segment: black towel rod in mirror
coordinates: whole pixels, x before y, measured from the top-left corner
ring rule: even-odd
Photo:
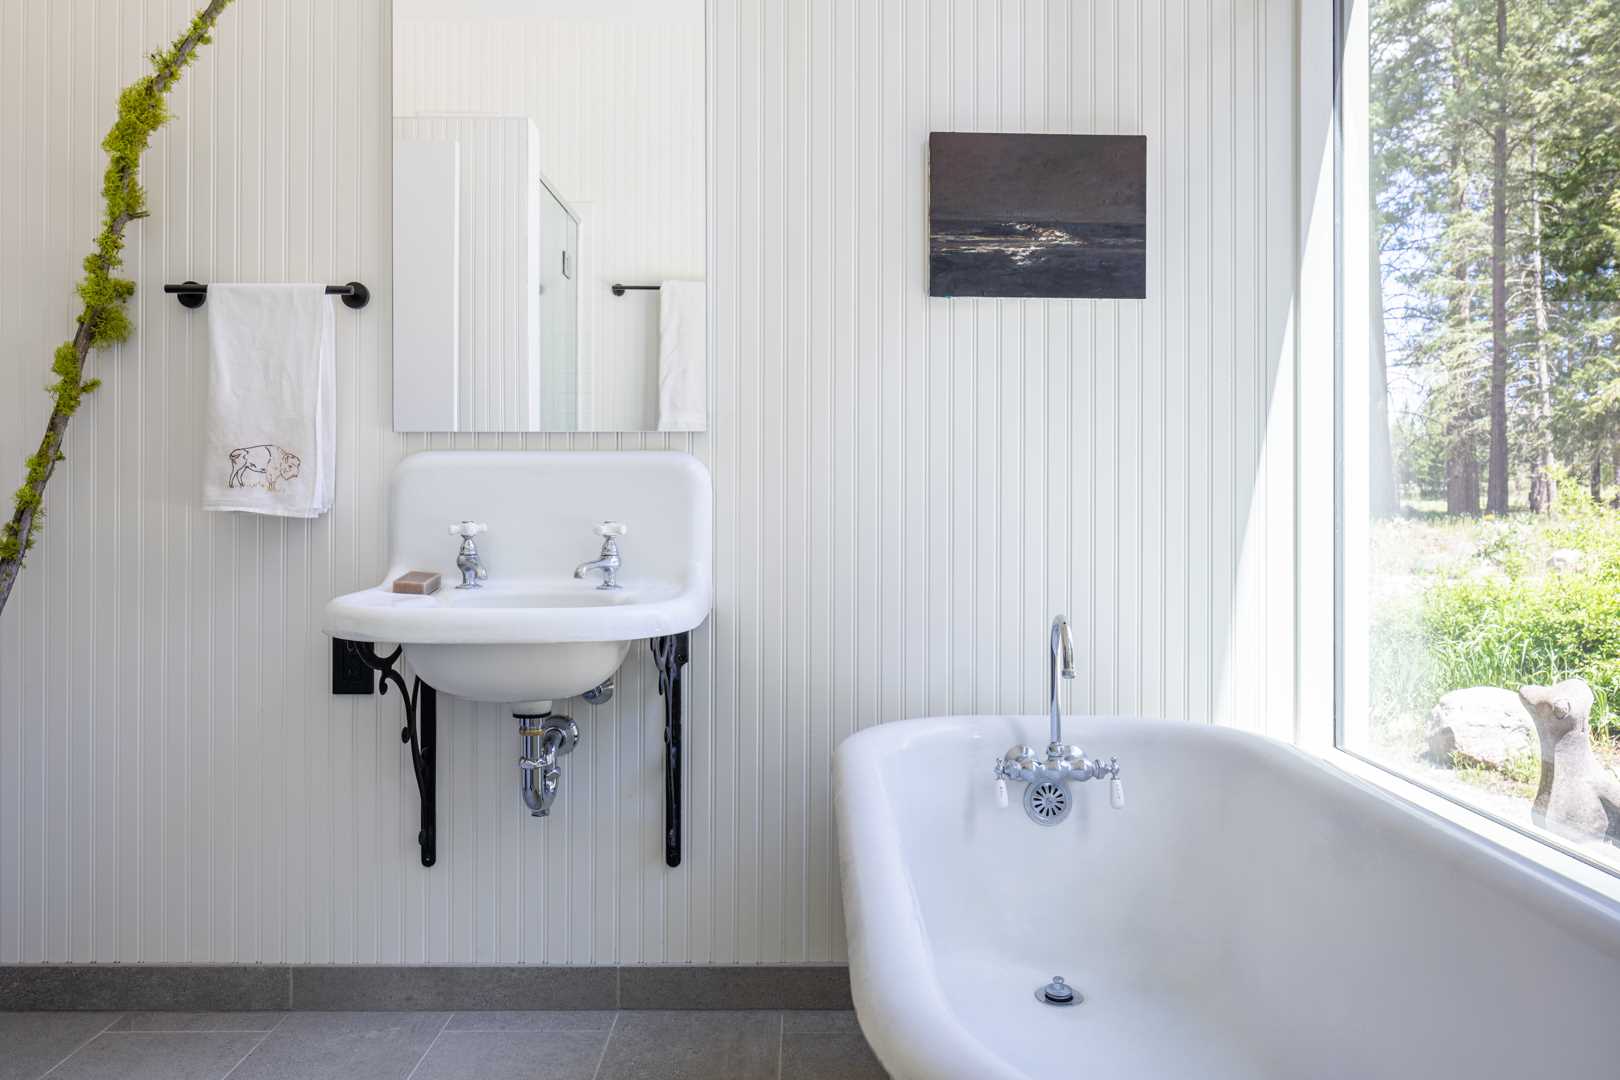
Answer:
[[[208,285],[189,280],[180,284],[164,284],[163,291],[167,294],[177,295],[179,302],[188,309],[197,309],[205,303]],[[370,299],[369,289],[363,283],[352,281],[342,285],[326,285],[325,294],[339,296],[347,307],[357,310],[366,307]]]
[[[611,286],[612,293],[616,296],[623,296],[626,291],[656,291],[660,289],[661,285],[628,285],[616,283]]]

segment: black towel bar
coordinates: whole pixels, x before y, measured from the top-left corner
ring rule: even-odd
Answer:
[[[661,285],[627,285],[618,283],[614,283],[611,287],[611,292],[616,296],[622,296],[627,291],[656,291],[661,289]]]
[[[205,303],[208,285],[189,280],[180,284],[164,284],[163,291],[167,294],[175,294],[182,305],[189,309],[197,309]],[[364,308],[369,303],[370,293],[368,287],[355,280],[342,285],[326,285],[325,294],[339,296],[347,307],[357,310]]]

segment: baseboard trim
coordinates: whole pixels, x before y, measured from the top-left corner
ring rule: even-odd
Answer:
[[[848,969],[842,965],[697,966],[693,965],[561,966],[535,965],[254,965],[78,964],[0,966],[0,1011],[67,1010],[210,1011],[301,1010],[424,1010],[435,1011],[589,1009],[851,1009]]]

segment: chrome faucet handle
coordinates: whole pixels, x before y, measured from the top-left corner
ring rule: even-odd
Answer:
[[[602,583],[596,587],[600,590],[615,590],[621,588],[615,577],[622,564],[617,540],[628,533],[628,527],[621,522],[603,521],[593,527],[593,531],[602,538],[602,544],[598,558],[581,564],[575,568],[573,577],[582,579],[590,572],[600,572],[603,577]]]
[[[1104,774],[1110,778],[1110,807],[1115,810],[1121,810],[1124,806],[1124,795],[1122,782],[1119,778],[1120,772],[1118,757],[1110,757],[1108,763],[1104,765],[1099,762],[1096,767],[1097,775],[1100,779]]]
[[[599,560],[617,560],[620,554],[617,539],[627,534],[628,528],[623,523],[611,521],[602,521],[593,528],[594,532],[603,539]],[[607,580],[612,581],[614,573],[607,573]],[[616,572],[617,564],[608,569]]]
[[[1038,768],[1041,763],[1034,748],[1028,745],[1017,744],[1011,747],[995,762],[995,775],[999,778],[1025,778],[1020,774]]]
[[[488,577],[487,569],[483,566],[473,537],[489,530],[487,524],[466,520],[449,525],[449,534],[461,537],[461,544],[455,563],[463,578],[457,589],[475,589],[480,587],[478,583]]]

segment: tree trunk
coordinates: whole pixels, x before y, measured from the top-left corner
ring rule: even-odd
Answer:
[[[1447,496],[1447,514],[1478,516],[1480,512],[1480,471],[1477,453],[1473,438],[1466,433],[1453,438],[1446,464]]]
[[[1370,444],[1370,513],[1376,517],[1391,517],[1399,514],[1400,506],[1395,470],[1389,415],[1386,344],[1383,311],[1381,255],[1378,240],[1376,205],[1373,209],[1374,226],[1371,230],[1370,275],[1370,351],[1369,364],[1371,417]]]
[[[1594,448],[1590,467],[1589,484],[1590,495],[1595,502],[1601,502],[1603,469],[1602,452],[1601,443]]]
[[[1496,0],[1496,120],[1492,142],[1492,188],[1491,253],[1492,295],[1491,326],[1492,352],[1489,406],[1490,435],[1487,499],[1487,511],[1494,514],[1506,514],[1508,510],[1508,454],[1506,388],[1508,364],[1506,272],[1507,268],[1506,213],[1507,159],[1507,97],[1506,82],[1507,0]]]
[[[1553,414],[1548,340],[1550,325],[1544,286],[1543,235],[1539,188],[1535,182],[1538,149],[1536,139],[1532,133],[1530,144],[1529,174],[1531,178],[1531,257],[1529,289],[1536,327],[1535,368],[1538,394],[1535,437],[1536,447],[1529,498],[1530,509],[1537,513],[1551,513],[1556,501],[1555,461],[1553,451]]]
[[[1613,505],[1616,509],[1620,509],[1620,437],[1617,437],[1612,446],[1613,464],[1613,474],[1617,487],[1616,493],[1613,500]]]
[[[1451,376],[1460,384],[1455,395],[1455,411],[1449,419],[1447,429],[1446,490],[1448,515],[1480,515],[1480,495],[1477,435],[1477,389],[1471,364],[1465,364]],[[1454,267],[1456,290],[1451,312],[1453,330],[1465,349],[1471,351],[1472,297],[1470,290],[1470,265],[1466,252],[1460,252]],[[1467,212],[1467,183],[1462,174],[1464,158],[1462,147],[1452,148],[1450,169],[1453,180],[1453,212],[1459,217]]]

